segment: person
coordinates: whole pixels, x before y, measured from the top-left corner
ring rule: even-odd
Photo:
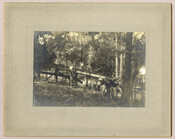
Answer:
[[[100,90],[101,83],[99,79],[97,82],[97,91],[101,91]]]
[[[100,93],[104,96],[105,95],[107,91],[106,84],[106,79],[104,79],[106,78],[102,79],[100,83],[101,83],[100,86]]]
[[[106,89],[106,85],[104,84],[102,85],[101,86],[101,90],[100,91],[102,96],[104,96],[107,90]]]
[[[117,89],[117,95],[118,99],[122,99],[121,98],[123,94],[122,87],[121,85],[118,85],[116,89]]]
[[[92,78],[91,83],[91,88],[94,92],[94,80]]]
[[[93,87],[96,92],[97,90],[97,81],[94,80],[94,84]]]
[[[88,86],[89,90],[93,87],[91,86],[92,84],[90,78],[88,81]]]
[[[107,97],[111,99],[112,97],[110,92],[111,84],[110,82],[106,81],[106,91]]]

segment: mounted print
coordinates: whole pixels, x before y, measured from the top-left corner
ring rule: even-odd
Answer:
[[[15,137],[21,136],[26,137],[134,137],[167,137],[171,136],[172,127],[171,114],[171,51],[171,15],[172,13],[171,4],[165,3],[158,4],[134,3],[65,3],[22,3],[4,3],[4,100],[4,136]]]

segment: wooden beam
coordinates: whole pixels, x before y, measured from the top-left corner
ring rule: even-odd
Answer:
[[[54,76],[55,75],[63,77],[68,79],[69,80],[70,80],[70,76],[68,75],[64,75],[64,74],[59,72],[56,74],[57,73],[45,72],[41,71],[41,74],[46,74],[51,75],[50,77],[49,75],[49,79],[53,74]],[[79,79],[76,80],[82,84],[83,82]]]
[[[46,81],[53,75],[49,75],[51,76],[47,77],[45,81]]]
[[[78,74],[91,76],[92,77],[101,78],[99,77],[103,78],[107,78],[105,76],[97,75],[98,74],[93,74],[85,72],[77,71]]]

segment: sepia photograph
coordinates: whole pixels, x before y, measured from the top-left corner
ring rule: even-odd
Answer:
[[[145,102],[146,94],[145,90],[146,66],[145,60],[146,40],[145,32],[77,32],[69,31],[71,32],[47,31],[34,31],[34,53],[33,98],[33,106],[55,106],[62,107],[60,106],[69,107],[145,107]]]
[[[47,2],[37,3],[18,3],[10,2],[4,3],[4,38],[3,42],[4,47],[3,52],[4,61],[3,76],[3,116],[1,122],[4,125],[2,129],[4,137],[92,137],[171,137],[173,132],[172,107],[174,104],[172,93],[172,8],[172,3],[119,3],[107,2],[103,3],[97,2],[78,2],[74,3],[64,2]]]

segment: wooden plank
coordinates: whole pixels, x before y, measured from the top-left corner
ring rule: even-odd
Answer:
[[[64,75],[64,74],[59,72],[56,74],[57,73],[45,72],[41,71],[41,74],[47,74],[53,76],[51,75],[55,75],[63,77],[68,79],[69,80],[70,80],[70,76],[68,75]],[[76,80],[82,84],[82,81],[79,79]]]
[[[46,81],[51,77],[53,76],[51,75],[48,77],[47,77],[45,81]]]
[[[77,71],[78,74],[91,76],[92,77],[100,78],[101,76],[101,78],[105,78],[107,77],[95,74],[87,73],[88,72]]]

